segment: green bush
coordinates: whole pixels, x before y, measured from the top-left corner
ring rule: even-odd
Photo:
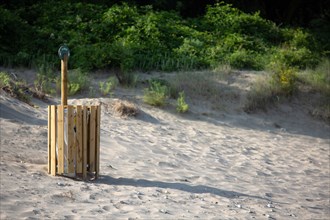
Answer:
[[[154,106],[158,106],[160,107],[165,105],[166,103],[168,91],[168,89],[165,85],[161,85],[161,83],[157,82],[153,81],[155,82],[151,82],[150,87],[144,90],[144,94],[143,98],[144,102],[150,105]]]
[[[279,85],[281,89],[281,93],[285,96],[290,96],[294,93],[297,88],[296,84],[297,80],[296,72],[297,71],[292,68],[285,67],[281,67],[280,69],[274,72],[273,77],[275,83]]]
[[[88,88],[89,88],[90,83],[89,78],[86,73],[82,72],[82,70],[78,69],[73,69],[75,70],[70,70],[68,74],[68,95],[74,95],[81,91],[85,90]]]
[[[176,108],[177,112],[182,113],[184,113],[188,111],[189,110],[189,106],[185,101],[185,97],[184,92],[180,92],[179,95],[178,100],[177,98],[177,103]]]
[[[291,96],[297,89],[297,69],[290,66],[285,63],[277,62],[272,62],[269,70],[273,79],[273,83],[277,85],[280,89],[279,94],[276,95]]]
[[[210,31],[214,32],[218,36],[226,36],[229,34],[236,33],[248,36],[252,36],[256,38],[261,38],[268,42],[272,44],[276,43],[282,40],[282,35],[279,28],[272,22],[264,19],[260,17],[259,13],[251,14],[244,13],[228,4],[222,3],[217,3],[213,6],[208,6],[206,14],[203,19],[204,25]]]
[[[24,102],[29,103],[30,103],[31,98],[30,96],[26,94],[27,88],[26,82],[12,79],[8,73],[4,72],[0,72],[0,88],[2,89],[11,95],[11,96],[16,98]]]
[[[125,71],[123,72],[117,72],[116,75],[118,80],[121,85],[128,87],[135,87],[138,81],[138,75],[136,73],[129,71]]]
[[[171,98],[175,98],[175,100],[178,96],[178,92],[177,88],[174,88],[171,82],[167,80],[159,78],[153,78],[149,80],[148,81],[148,82],[150,85],[154,83],[156,83],[162,86],[165,86],[167,89],[167,96]]]
[[[247,94],[246,96],[246,100],[243,107],[244,111],[248,112],[252,112],[258,109],[261,109],[266,110],[269,105],[274,103],[280,100],[280,94],[281,88],[280,87],[274,80],[270,75],[260,75],[256,80],[251,86],[251,88]]]
[[[130,84],[132,78],[129,72],[137,70],[147,71],[154,70],[167,71],[209,69],[224,63],[230,63],[234,68],[262,69],[271,61],[279,61],[289,66],[302,68],[315,66],[319,60],[319,55],[329,53],[322,48],[315,39],[320,39],[328,45],[325,37],[315,38],[307,31],[302,29],[280,28],[275,23],[262,18],[258,13],[245,13],[227,4],[221,2],[207,7],[205,15],[194,19],[182,18],[177,12],[155,10],[150,6],[139,7],[126,3],[112,4],[58,1],[38,1],[10,10],[0,6],[0,29],[3,30],[0,39],[0,65],[17,65],[32,66],[47,56],[47,62],[58,66],[58,59],[56,52],[60,44],[67,44],[71,50],[70,65],[71,69],[79,68],[85,71],[96,69],[120,68],[124,84]],[[80,86],[71,86],[77,90]]]
[[[330,100],[330,59],[325,59],[320,62],[320,64],[314,69],[308,69],[304,71],[299,72],[298,74],[298,78],[303,82],[311,86],[313,90],[321,93],[328,97]]]
[[[273,63],[281,63],[291,67],[296,67],[301,69],[309,67],[314,67],[319,61],[318,57],[314,54],[308,49],[303,47],[298,49],[292,48],[286,48],[276,49],[274,53],[271,56],[269,65],[273,65]]]
[[[243,50],[238,50],[229,55],[227,59],[226,59],[230,65],[231,66],[234,68],[241,69],[250,69],[261,70],[263,67],[263,62],[260,55],[251,51],[246,50],[242,49]]]
[[[18,65],[31,66],[31,60],[34,48],[31,47],[33,40],[35,36],[30,25],[16,13],[7,9],[0,5],[0,28],[1,32],[0,39],[0,66],[16,66]]]
[[[103,96],[110,94],[116,87],[118,83],[117,79],[115,77],[111,77],[105,82],[103,81],[99,83],[99,85],[100,91]]]
[[[281,100],[281,98],[286,97],[292,96],[297,89],[297,73],[296,69],[286,66],[282,64],[278,64],[273,66],[272,74],[263,75],[258,77],[251,87],[250,91],[248,92],[246,97],[246,101],[243,108],[247,112],[251,112],[257,109],[266,109],[269,104],[272,104]]]
[[[45,93],[52,94],[56,93],[56,91],[53,87],[52,89],[52,84],[56,82],[53,68],[54,68],[52,64],[46,62],[42,62],[37,68],[37,76],[35,81],[34,82],[34,86],[36,91],[40,93]]]
[[[10,86],[11,79],[9,75],[8,74],[4,72],[0,72],[0,88],[2,88]]]
[[[37,74],[37,77],[35,81],[34,82],[34,86],[36,91],[42,93],[51,94],[55,94],[56,92],[56,90],[52,88],[52,81],[47,78],[46,76],[39,74]]]

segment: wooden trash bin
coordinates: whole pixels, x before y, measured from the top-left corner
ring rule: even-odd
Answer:
[[[48,107],[48,173],[54,176],[57,175],[61,175],[79,179],[88,180],[98,178],[99,173],[100,155],[100,128],[101,106],[88,106],[52,105]]]

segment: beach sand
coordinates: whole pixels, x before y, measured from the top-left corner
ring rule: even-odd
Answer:
[[[248,114],[242,111],[225,111],[215,114],[198,105],[191,105],[191,110],[186,114],[179,114],[170,108],[155,108],[142,103],[141,93],[133,89],[119,89],[115,98],[69,98],[69,104],[98,104],[102,106],[101,127],[100,178],[94,181],[80,181],[58,176],[53,177],[47,174],[47,103],[35,100],[37,108],[21,102],[1,92],[0,97],[0,133],[1,137],[0,160],[0,219],[169,219],[330,219],[330,125],[320,120],[314,119],[296,103],[286,104],[272,108],[267,112]],[[137,117],[120,117],[111,110],[110,105],[117,99],[125,99],[135,103],[139,110]],[[50,103],[58,103],[59,99],[53,98]]]

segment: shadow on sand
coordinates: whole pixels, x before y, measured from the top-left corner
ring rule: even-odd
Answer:
[[[109,176],[100,176],[96,183],[98,184],[115,185],[120,186],[120,185],[124,186],[145,187],[154,187],[166,189],[171,189],[184,191],[190,193],[203,194],[207,194],[207,193],[222,197],[231,198],[246,197],[258,199],[267,200],[268,199],[262,197],[245,194],[233,191],[224,190],[202,185],[190,185],[186,183],[176,183],[178,182],[171,183],[167,182],[155,181],[141,179],[119,178],[113,178]]]
[[[47,120],[41,119],[34,116],[32,111],[26,110],[26,112],[19,111],[14,108],[9,107],[1,103],[0,104],[0,118],[2,118],[12,120],[15,122],[31,124],[36,125],[47,125]]]

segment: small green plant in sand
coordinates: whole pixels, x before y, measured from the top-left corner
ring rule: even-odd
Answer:
[[[96,89],[95,91],[94,87],[90,86],[89,89],[88,96],[89,98],[93,98],[96,97]]]
[[[68,86],[68,94],[71,95],[77,94],[80,91],[82,91],[88,88],[90,83],[89,82],[89,78],[86,73],[82,72],[81,69],[74,69],[76,70],[71,70],[68,75],[68,81],[69,79]]]
[[[152,81],[149,88],[145,89],[143,98],[144,102],[150,105],[155,106],[163,106],[167,103],[166,102],[168,95],[168,90],[167,86],[161,84],[161,83],[154,81]]]
[[[34,82],[34,87],[37,93],[41,95],[46,93],[50,94],[54,94],[56,93],[56,89],[52,88],[52,83],[56,82],[55,76],[52,65],[46,62],[44,62],[37,66],[37,73],[36,78]]]
[[[28,86],[27,88],[26,82],[12,79],[9,74],[4,72],[0,72],[0,88],[6,92],[13,97],[18,99],[24,102],[29,103],[30,103],[30,96],[26,93],[28,90]]]
[[[10,86],[11,79],[9,75],[8,74],[4,72],[0,72],[0,88],[2,88]]]
[[[103,96],[105,96],[112,93],[112,92],[116,87],[118,83],[117,79],[115,77],[111,77],[105,82],[103,81],[99,83],[99,85],[100,91]]]
[[[127,87],[135,87],[138,81],[138,75],[136,73],[129,71],[123,71],[119,73],[116,73],[116,76],[118,80],[119,84],[120,84]]]
[[[51,80],[45,76],[40,74],[37,74],[36,80],[34,82],[34,87],[36,91],[36,92],[41,93],[55,94],[56,92],[57,91],[53,88],[52,87],[52,81],[54,80]]]
[[[177,104],[176,108],[177,112],[182,113],[184,113],[188,111],[189,110],[189,106],[185,101],[185,96],[183,91],[179,93],[179,96],[177,100]]]

